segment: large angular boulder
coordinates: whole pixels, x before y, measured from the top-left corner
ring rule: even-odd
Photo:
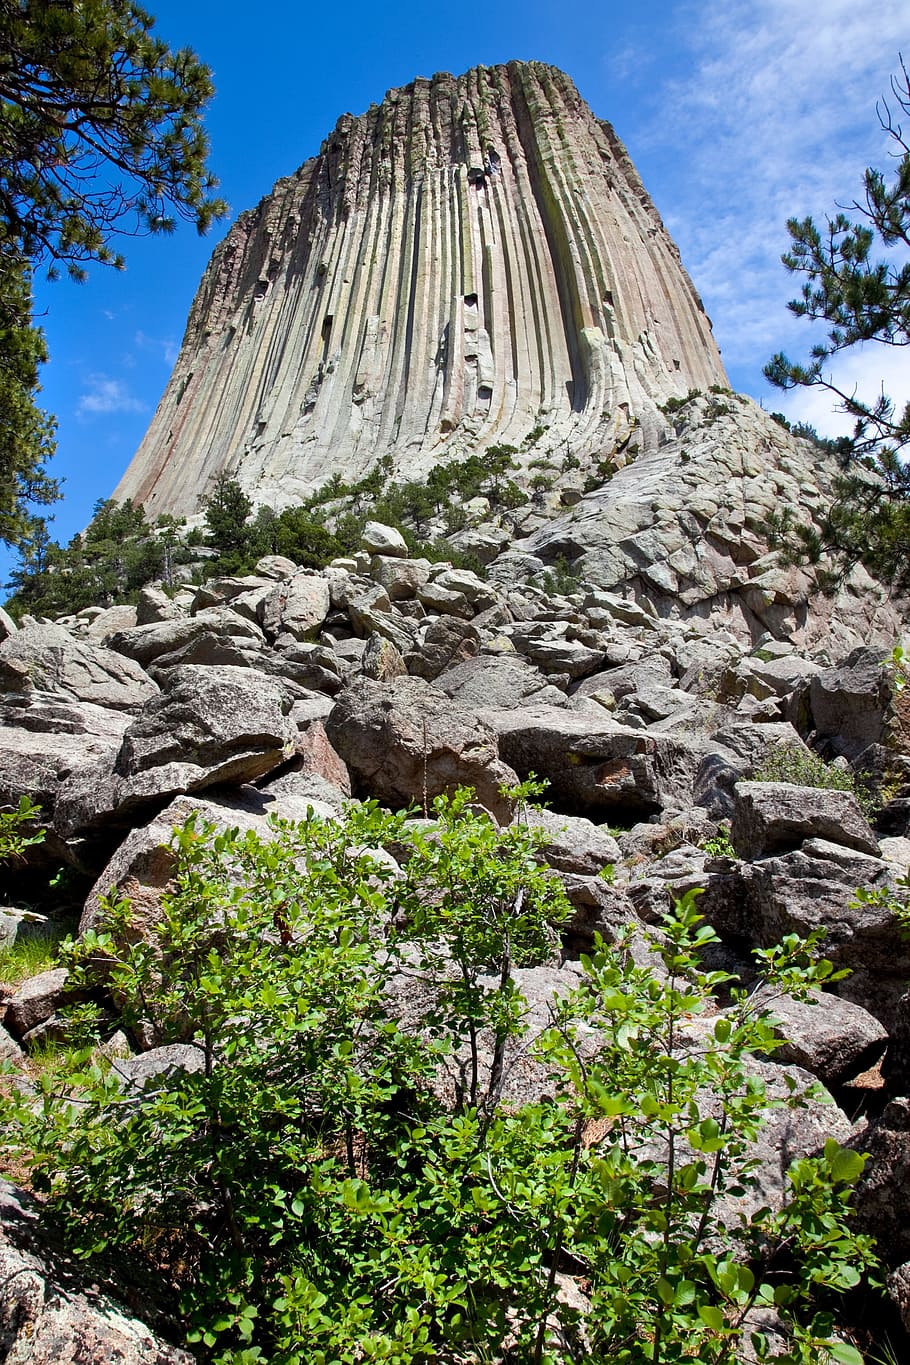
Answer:
[[[555,869],[580,876],[598,876],[606,866],[619,862],[622,856],[619,845],[606,828],[595,824],[584,817],[563,815],[544,809],[532,811],[527,818],[528,825],[546,838],[541,847],[541,853],[548,864]]]
[[[280,636],[273,649],[264,652],[259,665],[263,670],[280,679],[297,696],[303,696],[312,691],[320,691],[330,695],[337,693],[343,685],[343,664],[336,651],[327,645],[297,640],[292,634]]]
[[[220,791],[201,798],[188,795],[179,795],[147,824],[132,829],[114,853],[94,884],[84,904],[79,927],[81,933],[98,926],[101,915],[101,899],[113,890],[130,895],[137,933],[143,933],[157,921],[161,896],[171,883],[176,867],[176,856],[171,845],[175,829],[192,817],[200,824],[212,824],[219,832],[233,828],[257,833],[265,839],[271,838],[270,816],[295,821],[302,820],[313,813],[330,819],[335,813],[331,806],[313,796],[295,795],[292,787],[280,783],[272,790],[261,791],[254,787],[245,785],[231,792]]]
[[[430,580],[430,562],[424,559],[403,559],[399,557],[377,554],[372,557],[370,567],[371,576],[387,593],[391,601],[414,600],[417,596],[418,590]]]
[[[190,1075],[204,1071],[206,1059],[203,1045],[190,1042],[178,1042],[155,1047],[130,1057],[114,1060],[111,1068],[125,1090],[139,1092],[177,1074]]]
[[[50,1018],[60,1006],[74,998],[72,991],[67,989],[68,971],[64,968],[53,968],[40,973],[23,981],[6,1003],[5,1024],[16,1037],[21,1039],[23,1035]]]
[[[910,1099],[902,1097],[891,1100],[876,1121],[859,1129],[850,1144],[861,1154],[867,1155],[867,1164],[857,1185],[852,1204],[856,1227],[874,1237],[887,1262],[893,1265],[907,1261],[910,1256]]]
[[[782,1045],[773,1053],[776,1060],[801,1066],[828,1086],[843,1084],[873,1065],[882,1055],[888,1042],[888,1034],[880,1022],[860,1006],[830,993],[812,992],[807,999],[800,999],[765,988],[754,997],[756,1004],[768,1007]]]
[[[89,624],[85,633],[89,641],[104,645],[111,635],[121,630],[130,628],[137,624],[137,608],[129,605],[116,605],[99,612]]]
[[[407,557],[408,551],[407,543],[401,533],[397,529],[373,520],[366,522],[362,536],[362,543],[365,550],[370,554],[403,558]]]
[[[158,691],[156,684],[137,663],[110,649],[74,638],[64,627],[48,624],[28,626],[15,632],[0,644],[0,685],[7,695],[18,695],[26,699],[35,692],[43,692],[116,710],[135,711]]]
[[[245,782],[262,775],[292,753],[296,735],[285,714],[289,708],[279,687],[264,675],[250,669],[188,666],[173,670],[161,695],[151,702],[125,732],[115,768],[124,777],[172,762],[191,764],[208,772],[208,786],[216,782]]]
[[[245,649],[258,649],[264,644],[264,636],[258,626],[226,606],[206,608],[193,616],[182,616],[154,622],[118,632],[109,638],[110,648],[146,667],[161,656],[173,654],[204,634],[230,641]]]
[[[576,813],[623,811],[625,816],[648,816],[668,806],[688,807],[699,757],[684,741],[665,735],[655,735],[616,724],[601,707],[589,702],[590,710],[570,710],[541,705],[525,710],[484,711],[479,714],[499,736],[500,754],[523,778],[532,772],[549,782],[547,798],[559,808]]]
[[[749,945],[768,947],[792,932],[804,938],[817,929],[824,932],[822,952],[838,966],[848,967],[851,973],[838,984],[838,994],[870,1011],[890,1032],[910,975],[910,946],[902,938],[895,915],[888,905],[857,898],[857,888],[885,888],[894,874],[894,868],[882,860],[825,840],[809,839],[798,849],[766,858],[755,864],[732,864],[697,881],[705,890],[698,907],[722,938]]]
[[[836,751],[853,760],[871,745],[897,746],[906,751],[910,737],[910,705],[903,695],[896,692],[890,670],[885,664],[884,651],[861,647],[852,652],[838,665],[817,674],[797,693],[790,707],[794,720],[805,732],[814,731],[818,738],[828,739]]]
[[[23,795],[40,806],[47,818],[54,810],[58,789],[70,776],[106,760],[113,761],[131,719],[128,712],[111,710],[86,703],[70,702],[48,694],[36,694],[27,706],[2,708],[0,730],[0,804],[15,807]]]
[[[418,803],[461,786],[473,787],[479,801],[500,819],[510,819],[510,805],[499,793],[500,786],[516,783],[515,773],[499,759],[496,736],[488,727],[452,702],[442,692],[418,678],[402,677],[387,685],[362,677],[340,694],[325,726],[328,737],[350,770],[356,792],[398,806]]]
[[[100,827],[108,819],[121,824],[152,803],[160,803],[180,793],[196,791],[221,783],[240,784],[264,775],[295,754],[297,730],[287,714],[290,703],[281,688],[264,674],[254,669],[186,666],[171,671],[161,695],[153,700],[127,730],[114,761],[72,775],[60,788],[55,819],[56,828],[65,835]]]
[[[145,625],[157,623],[184,615],[179,605],[161,588],[147,586],[140,591],[136,612],[135,625]]]
[[[264,602],[262,612],[262,624],[267,636],[273,639],[283,631],[299,640],[311,638],[322,626],[330,610],[330,595],[328,583],[324,575],[301,569],[290,578],[282,581],[272,589]]]
[[[547,681],[539,670],[520,656],[499,656],[482,654],[447,667],[436,679],[436,685],[459,704],[468,709],[518,709],[535,705],[566,706],[567,700],[564,693]]]
[[[458,617],[445,614],[430,622],[421,639],[405,656],[405,662],[408,672],[432,682],[445,671],[477,655],[481,645],[480,634],[474,625]]]
[[[879,851],[877,840],[852,792],[822,788],[806,787],[784,782],[753,782],[737,782],[734,793],[731,839],[739,857],[751,860],[797,847],[807,839],[822,839],[877,856]]]

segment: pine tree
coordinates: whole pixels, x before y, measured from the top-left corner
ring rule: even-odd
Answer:
[[[820,229],[811,218],[787,222],[792,244],[781,260],[790,272],[806,277],[799,297],[788,305],[794,315],[831,324],[825,340],[812,347],[808,364],[797,364],[778,352],[765,369],[766,378],[782,389],[805,387],[826,389],[837,401],[837,408],[854,418],[854,433],[844,455],[844,474],[838,485],[838,498],[821,529],[805,547],[815,556],[831,551],[844,569],[861,560],[876,573],[904,587],[910,579],[910,474],[902,456],[910,445],[910,402],[899,409],[884,391],[868,398],[840,386],[829,368],[832,357],[858,344],[873,342],[892,348],[910,345],[910,262],[904,256],[910,245],[910,145],[897,118],[910,115],[910,77],[902,59],[900,75],[892,78],[892,105],[885,99],[878,104],[879,120],[895,147],[896,164],[893,179],[873,167],[865,169],[862,200],[852,204],[858,221],[840,211]],[[872,252],[889,248],[893,254],[877,260]]]
[[[55,482],[46,475],[43,464],[53,452],[53,421],[36,406],[38,367],[47,358],[41,333],[32,323],[31,272],[42,261],[53,277],[64,267],[73,278],[84,278],[86,263],[94,260],[122,267],[124,258],[110,246],[116,233],[172,232],[177,217],[189,218],[202,232],[227,209],[213,194],[216,181],[206,166],[209,146],[200,118],[213,92],[209,71],[188,48],[173,52],[153,32],[154,19],[131,0],[0,0],[0,541],[21,545],[31,533],[35,507],[59,497]]]

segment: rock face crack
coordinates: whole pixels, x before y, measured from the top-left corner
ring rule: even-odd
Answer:
[[[630,413],[642,419],[668,397],[727,383],[708,320],[658,215],[614,130],[594,117],[567,76],[543,64],[513,62],[454,77],[443,73],[395,91],[361,117],[343,116],[319,153],[239,219],[213,255],[194,300],[178,362],[145,439],[113,496],[141,501],[153,513],[195,514],[218,473],[229,472],[260,502],[279,507],[297,502],[341,468],[355,480],[387,458],[398,477],[424,477],[436,463],[502,442],[519,446],[532,429],[546,428],[548,446],[565,443],[578,455],[613,449],[627,436]]]

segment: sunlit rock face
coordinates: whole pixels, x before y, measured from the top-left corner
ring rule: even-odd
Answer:
[[[674,245],[615,132],[592,114],[567,75],[539,63],[514,63],[414,81],[359,117],[344,114],[318,154],[237,222],[214,253],[193,303],[179,359],[146,437],[113,496],[138,498],[151,513],[194,514],[219,471],[235,476],[258,502],[278,507],[298,501],[337,472],[356,480],[385,457],[396,474],[421,478],[437,463],[503,442],[518,445],[533,429],[546,428],[546,445],[582,456],[620,447],[634,425],[645,448],[656,430],[655,406],[670,396],[727,383],[711,328]]]

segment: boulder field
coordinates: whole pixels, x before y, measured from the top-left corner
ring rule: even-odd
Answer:
[[[269,815],[298,821],[312,810],[332,819],[350,799],[424,811],[433,796],[468,785],[493,819],[507,823],[513,810],[500,789],[534,774],[547,782],[543,858],[562,880],[574,910],[553,961],[521,982],[534,1007],[543,1011],[598,932],[610,939],[622,924],[653,925],[672,898],[702,887],[701,911],[719,935],[725,965],[751,981],[750,952],[792,932],[826,931],[825,954],[850,973],[812,1001],[773,1000],[784,1047],[762,1066],[772,1088],[817,1081],[821,1089],[794,1124],[770,1123],[758,1151],[763,1196],[779,1181],[781,1160],[816,1151],[828,1136],[871,1155],[856,1198],[858,1220],[879,1238],[897,1311],[907,1304],[910,1211],[905,1173],[910,1160],[910,950],[888,898],[855,894],[890,887],[899,899],[910,862],[910,765],[905,751],[906,703],[883,643],[858,644],[861,595],[835,631],[749,634],[719,614],[662,615],[647,596],[586,583],[561,593],[537,568],[522,577],[510,550],[487,577],[410,557],[394,529],[373,524],[358,555],[316,571],[270,555],[250,574],[166,592],[146,588],[135,608],[94,609],[54,622],[7,622],[0,650],[0,798],[7,808],[26,796],[39,805],[45,838],[10,875],[0,930],[8,943],[45,930],[42,915],[15,895],[61,864],[80,891],[81,931],[97,925],[99,896],[116,886],[147,919],[174,870],[171,831],[194,811],[220,826],[267,831]],[[94,1358],[160,1363],[190,1359],[110,1299],[64,1277],[24,1192],[4,1195],[0,1254],[9,1268],[0,1302],[0,1337],[13,1361],[90,1358],[56,1354],[63,1339],[91,1341]],[[54,967],[7,991],[0,1044],[22,1087],[31,1084],[30,1051],[66,1031],[57,1012],[74,997],[64,968]],[[120,1035],[137,1085],[161,1068],[151,1040]]]

